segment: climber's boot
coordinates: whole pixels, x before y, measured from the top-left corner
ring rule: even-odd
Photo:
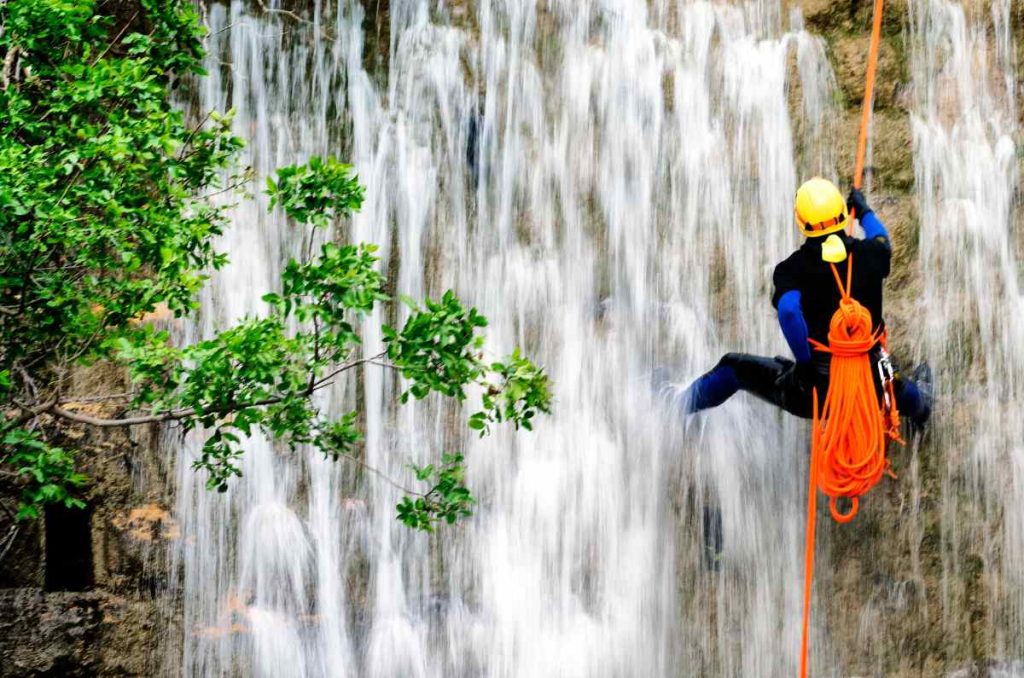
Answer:
[[[923,362],[917,366],[912,374],[912,378],[917,386],[921,394],[923,402],[923,410],[916,416],[911,419],[919,429],[923,430],[931,416],[934,398],[934,393],[933,372],[927,362]]]
[[[897,403],[901,411],[908,417],[912,434],[923,434],[932,412],[934,396],[933,373],[927,362],[922,362],[912,372],[909,379],[905,380],[900,391],[897,395]]]

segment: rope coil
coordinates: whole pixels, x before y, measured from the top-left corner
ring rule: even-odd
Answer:
[[[830,384],[821,412],[812,419],[812,453],[815,457],[814,478],[818,489],[830,497],[830,513],[838,523],[848,523],[854,518],[859,507],[859,496],[867,493],[880,479],[887,467],[886,452],[888,427],[878,403],[871,360],[869,353],[880,340],[881,332],[873,332],[873,321],[869,310],[850,296],[853,258],[850,254],[847,270],[847,282],[845,288],[833,263],[832,270],[842,295],[839,307],[831,319],[827,346],[811,340],[817,351],[831,353]],[[850,498],[852,505],[847,513],[839,511],[836,500],[840,497]]]
[[[829,387],[819,412],[817,388],[813,389],[811,452],[805,552],[804,609],[800,677],[806,678],[807,672],[810,609],[813,577],[817,489],[829,496],[830,513],[837,523],[846,524],[853,520],[859,508],[859,497],[872,489],[889,469],[886,453],[888,439],[898,440],[899,419],[891,382],[885,383],[887,409],[879,406],[870,351],[880,342],[884,345],[886,336],[880,331],[873,331],[873,320],[869,310],[851,297],[853,257],[850,253],[847,268],[847,281],[844,287],[834,263],[830,265],[841,294],[841,301],[831,320],[827,345],[810,340],[816,351],[831,353]],[[840,511],[837,502],[840,497],[849,498],[852,504],[847,512]]]

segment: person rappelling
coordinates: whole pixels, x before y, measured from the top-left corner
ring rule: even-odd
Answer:
[[[857,514],[861,499],[887,474],[896,477],[886,453],[891,440],[903,443],[900,431],[901,413],[922,431],[932,414],[932,374],[926,362],[918,366],[909,378],[894,370],[887,351],[887,333],[883,313],[883,285],[890,272],[892,245],[888,232],[859,189],[863,179],[885,0],[875,0],[859,135],[851,190],[846,201],[834,183],[817,176],[800,185],[795,197],[795,218],[805,242],[774,269],[772,302],[777,310],[780,327],[795,359],[727,353],[714,368],[694,381],[683,393],[683,406],[689,415],[721,404],[742,389],[797,416],[811,419],[807,512],[805,536],[802,627],[798,676],[809,676],[811,615],[817,520],[817,492],[828,495],[831,516],[838,524],[849,524]],[[717,565],[722,540],[708,538],[720,535],[720,517],[709,520],[705,512],[705,548],[714,557],[706,559]],[[865,237],[853,237],[853,218],[859,220]],[[849,508],[840,509],[841,498]]]
[[[795,211],[797,225],[806,239],[800,247],[774,268],[772,305],[777,309],[779,325],[795,359],[760,356],[728,352],[711,370],[695,380],[683,393],[683,405],[687,414],[719,406],[739,390],[746,391],[802,418],[812,418],[816,390],[819,410],[829,389],[831,353],[814,347],[828,346],[830,325],[844,295],[834,278],[846,279],[851,258],[857,262],[848,294],[870,312],[873,334],[879,338],[869,352],[879,400],[886,398],[883,381],[890,369],[895,407],[919,429],[923,428],[931,414],[931,372],[926,362],[918,366],[910,377],[892,369],[881,339],[886,328],[883,316],[883,280],[889,275],[892,247],[887,230],[858,189],[852,189],[846,202],[834,183],[817,176],[805,182],[796,192]],[[846,234],[850,216],[851,207],[865,232],[863,239]]]

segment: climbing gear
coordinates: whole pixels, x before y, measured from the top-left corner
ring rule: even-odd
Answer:
[[[800,677],[807,677],[807,647],[814,551],[817,489],[828,495],[830,512],[835,521],[846,524],[854,518],[859,508],[859,497],[871,490],[885,472],[892,473],[885,455],[889,439],[902,443],[899,434],[899,417],[893,386],[894,373],[885,347],[886,339],[884,330],[873,331],[873,322],[870,311],[850,296],[854,260],[850,254],[847,264],[847,278],[845,287],[834,263],[830,265],[841,294],[840,304],[831,321],[827,346],[810,339],[816,350],[831,354],[829,387],[820,412],[816,388],[813,399],[811,452],[805,558],[804,622]],[[877,367],[883,402],[879,405],[870,354],[877,344],[880,348]],[[848,512],[840,511],[837,501],[841,497],[849,498],[851,503]]]
[[[803,234],[808,237],[824,236],[844,229],[849,219],[847,205],[838,189],[832,182],[820,177],[814,177],[801,185],[796,194],[795,205],[795,214],[797,223]]]
[[[873,211],[869,206],[862,192],[857,188],[852,188],[847,198],[846,203],[849,209],[855,212],[858,218],[862,218]]]
[[[840,306],[833,316],[829,332],[827,349],[832,355],[829,386],[824,405],[819,413],[816,393],[813,399],[812,436],[809,474],[808,511],[806,527],[803,619],[799,677],[807,678],[810,610],[812,589],[818,486],[829,495],[832,517],[841,522],[852,520],[859,505],[858,497],[870,490],[888,468],[885,457],[886,437],[898,439],[899,417],[890,381],[881,387],[888,393],[891,410],[887,413],[878,408],[869,352],[878,341],[885,347],[885,334],[873,332],[871,313],[850,297],[854,261],[851,255],[847,262],[847,282],[844,288],[835,263],[829,263],[841,293]],[[875,0],[861,121],[853,180],[853,189],[859,189],[862,182],[880,41],[884,0]],[[852,498],[851,510],[845,514],[838,511],[836,501],[839,496]],[[852,235],[853,217],[857,215],[857,206],[846,222],[847,232]]]
[[[889,355],[885,347],[883,345],[880,349],[880,354],[876,365],[879,377],[879,382],[882,386],[883,398],[883,411],[890,412],[895,406],[895,398],[891,391],[891,387],[893,383],[895,374]]]
[[[883,341],[878,364],[883,401],[879,408],[870,353],[883,338],[883,331],[873,331],[873,321],[869,311],[850,296],[853,259],[851,255],[847,268],[847,279],[845,287],[835,266],[831,265],[841,296],[840,306],[832,317],[827,346],[810,339],[816,350],[831,354],[829,387],[819,415],[812,423],[812,454],[816,455],[816,481],[821,491],[830,496],[830,512],[837,522],[846,523],[853,519],[859,504],[858,497],[872,489],[888,466],[885,456],[887,437],[899,441],[899,417],[892,388],[893,373]],[[851,498],[850,512],[841,513],[836,505],[839,497]]]
[[[845,260],[847,256],[847,252],[845,244],[842,239],[836,234],[832,234],[827,237],[822,244],[822,260],[831,264],[839,263]]]

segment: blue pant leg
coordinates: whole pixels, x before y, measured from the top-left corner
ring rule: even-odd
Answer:
[[[729,353],[722,357],[716,367],[693,382],[684,395],[684,407],[687,414],[718,406],[726,401],[740,389],[766,401],[796,413],[787,402],[794,399],[789,391],[794,390],[779,383],[780,377],[793,365],[792,361],[780,358],[771,358],[739,353]]]
[[[738,391],[740,384],[735,372],[731,366],[720,363],[717,366],[694,381],[687,389],[683,397],[683,403],[684,411],[688,414],[715,407],[722,404]]]

